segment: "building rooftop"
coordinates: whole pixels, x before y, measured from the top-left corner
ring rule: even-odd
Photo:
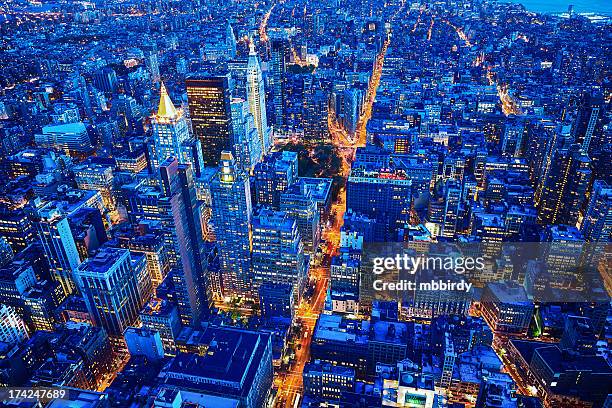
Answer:
[[[77,122],[75,123],[60,124],[56,124],[48,125],[43,127],[43,133],[73,133],[73,134],[86,132],[86,126],[81,122]]]
[[[524,288],[524,287],[515,282],[494,282],[488,283],[487,287],[495,296],[500,302],[505,303],[530,303],[530,301]]]
[[[330,193],[333,179],[327,178],[317,178],[303,177],[299,177],[299,182],[305,184],[312,194],[312,196],[316,201],[324,200],[328,197]]]
[[[369,340],[380,342],[406,345],[408,340],[408,324],[401,322],[394,322],[378,320],[379,321],[364,321],[363,325],[364,329],[369,329]]]
[[[166,384],[176,384],[187,390],[198,390],[208,394],[218,395],[223,393],[230,395],[241,395],[248,391],[270,341],[270,334],[260,333],[237,329],[209,327],[204,332],[200,339],[201,344],[207,345],[206,354],[200,355],[189,353],[179,353],[163,370]]]
[[[359,320],[349,320],[340,315],[320,314],[315,329],[313,337],[313,341],[334,341],[341,342],[346,344],[355,343],[363,344],[367,343],[368,336],[368,332],[362,329],[362,325],[363,321]]]
[[[78,267],[79,272],[83,274],[89,274],[102,275],[107,273],[114,268],[121,259],[129,257],[129,250],[110,247],[104,247],[93,257],[86,260]]]
[[[156,298],[152,298],[143,308],[140,313],[141,315],[160,316],[165,316],[171,314],[172,310],[177,308],[171,303],[164,299]]]
[[[555,374],[566,371],[589,371],[591,372],[612,375],[612,369],[609,364],[602,356],[592,355],[577,355],[562,351],[557,345],[550,345],[535,348],[534,353],[538,353]]]

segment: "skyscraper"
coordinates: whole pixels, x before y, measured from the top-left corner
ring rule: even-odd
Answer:
[[[445,192],[445,207],[444,218],[441,235],[448,238],[454,238],[455,235],[458,229],[458,223],[460,218],[459,209],[461,201],[461,187],[453,178],[446,181]]]
[[[580,230],[586,241],[591,242],[612,242],[612,187],[602,180],[595,180],[589,202],[582,221]]]
[[[342,109],[344,129],[349,133],[350,137],[354,138],[356,133],[360,115],[363,97],[363,93],[360,89],[354,88],[350,88],[343,91],[343,109]]]
[[[386,239],[393,241],[397,239],[398,230],[409,222],[410,213],[412,182],[402,170],[395,170],[382,169],[364,164],[360,166],[354,165],[347,183],[347,208],[357,213],[365,215],[374,220],[383,228]]]
[[[217,166],[221,151],[231,151],[233,140],[233,129],[231,119],[230,93],[228,76],[207,76],[203,77],[187,78],[186,83],[189,107],[194,136],[201,142],[204,165],[210,167]]]
[[[315,143],[322,143],[329,140],[329,133],[327,125],[328,103],[328,96],[321,88],[320,82],[311,76],[307,76],[304,81],[304,91],[303,122],[304,136],[306,140]]]
[[[285,92],[285,82],[286,64],[288,56],[288,51],[289,45],[287,39],[277,38],[271,39],[271,78],[273,94],[274,118],[275,131],[286,124],[285,115],[285,101],[286,97]]]
[[[257,164],[253,170],[252,181],[253,197],[256,203],[260,205],[265,205],[274,209],[280,209],[280,202],[281,194],[292,184],[297,181],[298,173],[298,160],[297,153],[288,151],[274,152],[266,156],[263,161]]]
[[[238,166],[248,173],[262,158],[262,154],[261,145],[257,131],[255,127],[253,115],[249,111],[247,102],[243,99],[239,98],[234,98],[231,103],[233,132],[234,136],[233,149],[236,155],[236,161]]]
[[[538,210],[538,219],[539,223],[576,225],[582,205],[585,201],[588,186],[591,177],[590,160],[578,144],[574,144],[568,148],[559,149],[552,153],[550,165],[541,179],[541,195],[536,203]]]
[[[212,211],[212,218],[220,251],[220,255],[223,295],[236,297],[245,295],[254,296],[251,292],[252,284],[250,262],[251,234],[251,226],[252,210],[249,178],[237,168],[233,155],[225,150],[221,155],[218,172],[211,183]]]
[[[172,270],[172,277],[176,290],[176,294],[180,317],[184,325],[197,325],[203,315],[208,312],[208,304],[206,266],[202,258],[202,230],[192,173],[189,165],[179,164],[176,159],[170,158],[160,165],[160,179],[166,207],[165,213],[169,216],[166,228],[172,230],[175,247],[175,252],[179,259]]]
[[[290,186],[281,194],[280,203],[280,209],[288,214],[288,216],[296,220],[298,229],[301,237],[305,252],[310,255],[314,255],[319,244],[320,236],[320,217],[316,202],[313,197],[312,192],[304,183],[295,183]]]
[[[237,45],[234,31],[229,21],[228,22],[226,29],[226,45],[228,52],[229,59],[230,58],[235,58],[236,54],[236,45]]]
[[[26,326],[24,322],[17,312],[11,307],[4,304],[0,304],[0,341],[9,344],[18,344],[29,337]]]
[[[193,151],[189,133],[188,125],[183,113],[182,109],[175,108],[164,84],[162,83],[160,89],[160,98],[157,113],[151,117],[151,121],[153,129],[153,137],[154,143],[150,147],[151,151],[150,158],[153,172],[156,172],[158,168],[167,158],[174,157],[181,163],[186,163],[191,164],[194,173],[203,166],[199,148]]]
[[[54,203],[50,203],[38,210],[39,219],[36,225],[43,247],[46,256],[49,263],[51,275],[54,280],[60,283],[65,294],[67,296],[74,292],[75,286],[73,276],[73,272],[81,262],[78,250],[66,216]]]
[[[289,284],[293,285],[295,295],[299,302],[302,293],[307,271],[306,259],[303,252],[303,248],[296,221],[288,216],[285,212],[265,208],[260,210],[258,214],[253,217],[253,241],[252,262],[254,279],[258,286],[265,283],[284,284]]]
[[[89,312],[96,324],[104,328],[108,334],[115,349],[119,350],[124,348],[123,334],[127,327],[134,324],[138,317],[138,312],[141,301],[141,297],[138,291],[137,277],[132,268],[129,250],[117,248],[105,247],[94,257],[83,262],[75,272],[75,276]]]
[[[247,70],[247,97],[250,111],[253,115],[255,124],[264,154],[270,150],[272,143],[272,135],[268,127],[266,111],[265,90],[258,56],[253,41],[251,41]]]
[[[525,122],[516,118],[514,121],[505,123],[501,143],[501,151],[503,155],[507,155],[513,157],[520,157],[524,151],[525,137]]]
[[[11,209],[3,207],[0,207],[0,236],[6,239],[11,246],[14,252],[18,252],[26,248],[31,242],[35,235],[35,230],[30,220],[22,209]]]
[[[579,144],[584,152],[590,152],[591,142],[595,137],[595,145],[599,144],[602,131],[602,106],[604,103],[603,99],[600,95],[593,96],[589,94],[584,94],[581,99],[577,114],[571,129],[571,133],[574,143]]]
[[[94,84],[97,89],[104,92],[108,94],[114,93],[117,89],[118,85],[117,77],[115,71],[110,67],[105,67],[95,72],[94,77]]]
[[[189,165],[181,164],[174,158],[169,158],[160,165],[160,187],[128,185],[123,187],[123,196],[130,220],[135,224],[144,220],[160,223],[163,233],[164,249],[167,253],[172,281],[177,290],[176,299],[182,324],[197,326],[201,316],[208,312],[207,274],[207,265],[201,254],[203,244],[199,210],[192,173]]]
[[[156,229],[148,231],[141,235],[126,235],[119,238],[119,245],[123,248],[129,249],[132,254],[144,255],[146,258],[146,265],[153,292],[160,285],[169,273],[170,267],[167,250],[164,244],[164,232]]]
[[[154,82],[160,82],[160,73],[158,57],[158,52],[156,44],[150,43],[142,47],[145,63],[145,65],[151,76],[151,80]]]

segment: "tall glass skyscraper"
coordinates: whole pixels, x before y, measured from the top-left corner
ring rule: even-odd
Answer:
[[[280,201],[280,209],[296,220],[304,248],[304,251],[310,255],[314,255],[318,247],[321,233],[320,228],[320,217],[316,202],[313,197],[313,193],[305,184],[299,183],[295,183],[290,186],[281,194]]]
[[[167,251],[171,277],[176,289],[176,299],[182,324],[197,326],[202,315],[208,313],[207,278],[207,264],[202,256],[203,236],[193,176],[189,165],[178,163],[177,158],[168,158],[159,167],[159,188],[145,185],[137,186],[130,185],[124,187],[125,204],[130,219],[150,220],[161,224],[165,249]]]
[[[286,65],[288,58],[288,51],[289,45],[287,39],[276,38],[271,40],[271,79],[273,91],[274,119],[275,130],[285,125],[286,124],[285,115],[285,108],[284,106],[286,102],[285,87],[285,81]]]
[[[231,120],[231,114],[229,80],[227,76],[190,77],[186,80],[186,84],[190,114],[194,135],[201,142],[204,165],[210,167],[216,167],[222,151],[231,151],[233,140],[233,130]]]
[[[612,187],[603,180],[595,180],[592,191],[581,225],[581,232],[586,240],[590,242],[612,242]]]
[[[247,69],[247,97],[250,111],[253,115],[255,124],[261,143],[264,154],[270,150],[272,143],[272,136],[267,121],[265,98],[265,90],[258,56],[254,46],[254,43],[251,39],[250,46],[250,50]]]
[[[221,155],[221,159],[218,171],[211,183],[211,190],[213,217],[212,218],[220,251],[223,296],[237,297],[242,296],[251,297],[256,295],[252,291],[252,286],[250,262],[252,208],[249,178],[237,168],[233,155],[225,150]]]
[[[146,66],[151,76],[152,82],[160,82],[160,73],[158,57],[158,52],[157,47],[155,43],[149,43],[142,47],[142,49]]]
[[[75,285],[73,276],[73,272],[79,265],[81,261],[75,241],[66,215],[53,202],[41,208],[38,212],[39,220],[36,224],[39,236],[46,256],[49,263],[51,275],[53,279],[60,283],[66,297],[75,291]]]
[[[165,208],[163,212],[166,216],[166,224],[165,228],[172,232],[176,254],[179,260],[171,271],[176,293],[180,316],[183,324],[197,326],[203,314],[208,313],[207,278],[207,266],[203,263],[202,252],[202,229],[198,209],[192,172],[189,165],[179,164],[176,159],[172,158],[166,160],[160,167],[160,180],[164,198],[161,202]]]
[[[235,58],[237,50],[236,47],[237,44],[235,34],[233,29],[230,23],[228,22],[226,29],[226,46],[228,50],[228,54],[230,58]]]
[[[538,218],[539,223],[576,225],[581,207],[586,200],[588,187],[592,175],[590,159],[578,144],[574,144],[568,148],[558,149],[551,154],[550,166],[546,170],[543,175],[540,188],[541,195],[536,203],[539,211]]]

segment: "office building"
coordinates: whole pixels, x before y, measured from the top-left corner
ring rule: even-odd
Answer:
[[[63,291],[58,283],[54,281],[43,280],[38,282],[23,294],[23,302],[27,311],[27,319],[31,326],[35,330],[39,330],[54,331],[54,324],[60,320],[56,317],[56,311],[64,297]]]
[[[139,316],[143,326],[151,330],[159,333],[164,353],[167,355],[176,355],[176,347],[175,340],[179,335],[181,328],[181,321],[176,307],[173,303],[164,299],[152,298],[141,311]]]
[[[22,209],[14,209],[10,210],[3,207],[0,211],[0,234],[9,244],[15,253],[17,253],[26,248],[32,241],[36,233],[35,227]]]
[[[104,328],[110,337],[115,350],[123,350],[125,345],[123,335],[128,326],[134,325],[138,318],[138,311],[141,304],[141,296],[138,290],[138,280],[132,266],[129,250],[124,249],[105,247],[99,251],[97,255],[84,261],[74,273],[80,290],[85,300],[89,313],[93,318],[96,324]]]
[[[252,277],[250,263],[251,227],[252,211],[250,185],[248,177],[237,168],[233,155],[229,152],[222,152],[219,167],[211,183],[212,215],[217,241],[220,251],[220,256],[223,296],[244,296],[251,292]]]
[[[251,178],[251,186],[254,202],[261,206],[266,206],[276,210],[280,209],[281,196],[285,190],[297,180],[298,174],[298,160],[297,153],[288,151],[274,152],[266,156],[263,161],[257,164],[254,169]]]
[[[271,388],[273,379],[271,338],[269,334],[248,331],[241,329],[210,327],[202,335],[198,342],[199,346],[204,350],[204,354],[180,353],[165,366],[161,374],[165,387],[176,390],[172,398],[168,399],[169,406],[176,406],[178,401],[206,406],[238,406],[248,408],[256,408],[264,406]]]
[[[30,263],[25,261],[15,261],[0,268],[0,303],[5,304],[14,308],[22,315],[24,310],[22,299],[23,295],[36,283],[36,277],[35,272]]]
[[[384,236],[381,240],[397,240],[399,229],[408,224],[410,217],[412,183],[403,171],[389,171],[382,169],[376,169],[366,165],[360,166],[354,164],[347,182],[347,209],[359,214],[365,215],[380,224],[384,229]]]
[[[107,94],[111,94],[116,92],[118,87],[118,81],[116,73],[111,67],[105,67],[96,71],[94,75],[94,85],[98,90],[103,92]]]
[[[175,108],[164,84],[162,83],[160,89],[160,99],[157,111],[151,118],[153,134],[153,143],[150,147],[150,157],[152,172],[156,174],[160,165],[168,158],[175,158],[181,163],[190,164],[194,173],[199,174],[203,165],[200,150],[197,143],[190,143],[191,139],[186,118],[181,108]]]
[[[590,402],[594,406],[602,406],[607,397],[609,390],[612,385],[612,369],[603,357],[599,356],[576,355],[564,352],[555,344],[535,348],[529,366],[529,374],[534,378],[541,396],[555,406],[575,406],[580,401]]]
[[[301,298],[303,288],[307,274],[307,259],[304,255],[303,248],[296,221],[288,217],[286,213],[263,208],[253,217],[252,226],[252,256],[251,254],[254,282],[257,286],[266,283],[276,283],[291,284],[298,303]]]
[[[329,98],[325,91],[322,88],[320,81],[313,76],[309,76],[304,81],[304,88],[303,125],[304,137],[307,142],[314,143],[324,143],[329,141],[329,131],[327,125]]]
[[[332,184],[333,180],[330,178],[299,177],[297,182],[304,186],[305,190],[308,190],[316,203],[319,214],[320,223],[323,227],[327,223],[331,212],[332,196]]]
[[[27,339],[28,339],[28,332],[25,324],[21,317],[16,313],[15,309],[5,304],[0,304],[0,342],[12,344],[18,344]]]
[[[257,131],[261,145],[261,151],[265,154],[269,151],[272,145],[272,135],[271,130],[268,126],[266,110],[265,91],[262,74],[259,61],[259,57],[255,49],[254,43],[251,39],[248,62],[247,73],[247,99],[250,113],[253,115],[255,127]]]
[[[565,224],[576,225],[583,204],[586,200],[586,194],[591,177],[590,160],[586,154],[582,151],[579,145],[573,145],[568,149],[559,149],[552,154],[550,166],[546,170],[541,180],[541,194],[536,202],[538,210],[538,222],[550,224]]]
[[[197,325],[200,321],[209,311],[209,297],[207,293],[207,265],[202,256],[203,246],[201,221],[199,214],[199,205],[197,201],[192,173],[189,165],[179,164],[176,159],[167,159],[160,165],[160,178],[166,211],[167,223],[166,228],[170,229],[172,238],[174,242],[174,251],[178,261],[173,266],[171,272],[176,291],[179,310],[183,324],[188,325]]]
[[[143,254],[146,258],[147,275],[150,279],[153,292],[159,286],[166,277],[170,270],[170,263],[168,251],[164,244],[164,233],[160,230],[151,230],[142,235],[119,237],[119,246],[129,249],[131,254]]]
[[[585,92],[581,97],[575,118],[572,124],[570,134],[574,143],[580,145],[582,151],[589,154],[593,148],[598,148],[603,142],[601,138],[603,131],[603,126],[602,117],[604,101],[601,95],[591,95]]]
[[[316,202],[313,197],[312,190],[308,189],[306,185],[298,182],[291,185],[281,194],[280,201],[280,210],[285,212],[291,218],[297,221],[298,228],[304,247],[304,252],[310,255],[314,255],[318,247],[321,233],[320,216]]]
[[[337,314],[322,314],[319,315],[312,337],[310,351],[312,360],[331,363],[333,365],[348,367],[353,368],[357,379],[366,379],[368,374],[368,365],[371,359],[368,348],[369,338],[369,322],[356,319],[349,319]],[[351,344],[351,347],[346,347],[346,344]]]
[[[228,76],[203,76],[188,78],[186,83],[189,107],[194,136],[201,143],[204,166],[216,168],[222,151],[231,151],[234,138],[233,131],[230,98],[229,80]]]
[[[234,58],[236,57],[237,47],[237,43],[234,31],[229,21],[228,22],[226,28],[226,35],[225,39],[227,49],[227,53],[229,57],[230,58]]]
[[[327,363],[323,363],[319,361],[315,361],[306,364],[303,371],[304,393],[310,396],[320,398],[324,400],[340,400],[344,392],[353,392],[355,387],[355,370],[349,367],[337,366]]]
[[[612,187],[603,180],[596,180],[593,185],[593,188],[580,226],[580,230],[584,238],[588,242],[608,242],[612,241]]]
[[[247,101],[239,98],[234,98],[231,102],[232,121],[234,138],[233,143],[233,150],[236,155],[236,162],[238,166],[246,172],[249,173],[254,166],[262,160],[263,153],[261,143],[254,122],[254,116],[250,113]]]
[[[62,209],[58,207],[56,203],[51,202],[38,210],[38,215],[39,219],[36,223],[39,237],[49,264],[52,279],[60,283],[66,296],[70,295],[76,290],[73,274],[81,261],[79,253],[66,215]]]
[[[113,168],[109,165],[98,164],[90,162],[77,165],[73,169],[78,189],[100,191],[105,206],[109,209],[115,209],[115,199],[113,189],[114,176],[113,175]]]
[[[160,82],[160,72],[157,46],[153,43],[149,43],[142,47],[144,57],[145,65],[151,77],[152,82]]]
[[[332,258],[330,269],[331,290],[341,293],[349,293],[358,294],[359,287],[360,265],[360,261],[354,258],[350,258],[345,254],[340,256],[336,256]]]
[[[69,155],[76,155],[89,154],[93,152],[94,148],[86,128],[82,122],[68,124],[50,125],[44,126],[41,133],[35,135],[35,142],[37,146],[47,148],[55,149],[63,152]]]
[[[273,122],[275,132],[286,124],[285,111],[285,103],[286,98],[285,89],[285,79],[289,48],[288,40],[281,38],[273,38],[271,41],[271,78],[273,93],[274,118]]]
[[[279,317],[293,319],[294,313],[294,285],[286,283],[279,283],[265,282],[260,285],[258,290],[259,296],[259,303],[262,317],[271,321]]]
[[[517,334],[526,333],[532,318],[534,307],[532,303],[527,297],[526,293],[523,287],[514,282],[495,282],[487,284],[482,295],[481,304],[484,319],[495,333],[506,334]]]
[[[133,327],[129,327],[125,330],[124,335],[128,351],[133,356],[144,356],[150,360],[158,360],[164,358],[164,351],[159,332],[150,329],[146,327],[139,328]]]

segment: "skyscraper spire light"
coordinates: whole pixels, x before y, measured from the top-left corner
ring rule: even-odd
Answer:
[[[177,116],[177,111],[174,105],[171,100],[171,99],[163,82],[162,81],[160,89],[160,99],[157,112],[157,116],[167,118],[173,118]]]

